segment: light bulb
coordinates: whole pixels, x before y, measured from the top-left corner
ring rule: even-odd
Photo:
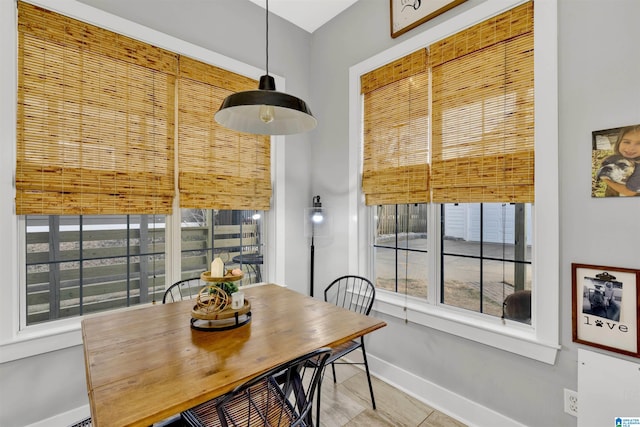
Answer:
[[[315,212],[312,217],[312,221],[315,223],[319,223],[323,221],[324,218],[321,212]]]
[[[259,111],[259,116],[262,122],[266,124],[271,123],[274,119],[274,110],[273,106],[265,105],[261,105]]]

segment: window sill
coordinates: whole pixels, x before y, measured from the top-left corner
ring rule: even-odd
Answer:
[[[429,304],[422,300],[414,298],[383,291],[378,291],[373,308],[377,312],[441,331],[447,333],[545,363],[553,365],[560,347],[558,344],[545,342],[536,336],[535,329],[530,326],[508,321],[503,323],[502,319],[489,317],[466,311]]]
[[[139,309],[152,304],[148,303],[109,311],[93,313],[86,316],[70,318],[29,326],[22,330],[15,333],[13,340],[2,343],[0,343],[0,363],[3,363],[38,355],[75,346],[79,346],[83,344],[81,328],[81,323],[84,317],[90,317],[99,316],[117,311],[126,311]]]
[[[83,343],[82,339],[81,324],[83,317],[75,317],[26,327],[25,329],[16,333],[13,340],[4,343],[0,343],[0,364],[66,348],[82,345]],[[119,309],[120,311],[135,310],[148,306],[152,303],[148,303]],[[243,286],[242,289],[247,289],[268,284],[268,282],[262,282]],[[112,313],[116,310],[107,311],[90,314],[86,317],[100,316],[106,314]]]
[[[0,363],[8,362],[62,349],[79,345],[82,345],[81,324],[81,318],[76,318],[71,322],[67,322],[53,327],[49,324],[47,328],[27,328],[26,330],[18,332],[12,341],[0,344]]]

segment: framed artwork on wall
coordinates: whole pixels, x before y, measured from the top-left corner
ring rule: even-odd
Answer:
[[[640,196],[640,124],[602,130],[592,131],[592,197]]]
[[[572,263],[572,334],[574,342],[588,345],[640,358],[640,317],[639,313],[640,301],[640,270],[580,264]]]
[[[391,33],[391,37],[395,38],[408,31],[464,2],[465,0],[390,0]]]

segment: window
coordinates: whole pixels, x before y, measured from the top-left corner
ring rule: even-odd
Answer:
[[[26,216],[48,216],[48,214],[33,214],[17,215],[10,207],[2,210],[0,223],[5,227],[3,246],[5,255],[0,262],[7,282],[0,304],[0,361],[5,362],[81,344],[80,317],[76,316],[26,326],[26,245]],[[73,2],[57,2],[54,9],[64,16],[82,21],[84,26],[89,22],[144,43],[161,45],[169,51],[197,59],[208,64],[215,64],[223,69],[257,80],[265,71],[156,31],[88,6],[79,7]],[[284,233],[276,234],[277,221],[286,221],[282,215],[274,215],[265,211],[263,218],[264,227],[260,229],[261,236],[271,236],[268,243],[264,237],[261,242],[270,249],[265,254],[262,273],[263,279],[284,282],[283,257],[278,257],[285,245]],[[171,274],[175,281],[180,277],[180,221],[179,208],[174,198],[173,215],[165,215],[166,274]],[[16,88],[18,82],[20,57],[16,48],[5,49],[5,65],[12,69],[0,83],[0,90],[5,101],[17,106],[19,97]],[[18,46],[19,40],[17,14],[10,11],[19,4],[14,2],[2,16],[6,24],[0,28],[3,33],[2,42],[8,46]],[[280,190],[271,195],[271,209],[285,211],[284,197],[277,195],[285,193],[284,173],[274,168],[269,176],[269,186],[272,182]],[[17,108],[7,108],[8,113],[0,117],[9,142],[20,138],[17,126]],[[6,183],[14,181],[17,150],[8,149],[9,156],[5,158],[5,168],[0,169],[0,173]],[[270,148],[273,164],[284,164],[284,149],[275,144]],[[12,185],[7,185],[0,191],[5,200],[11,200],[17,195]],[[46,8],[51,7],[50,2],[37,0],[28,2]],[[284,88],[286,80],[274,74],[277,87]],[[153,115],[153,106],[144,116],[146,120]],[[174,167],[170,186],[172,195],[174,187]],[[47,30],[51,26],[38,24],[37,28]],[[79,216],[80,211],[64,215]],[[283,137],[277,136],[271,140],[282,141]],[[179,155],[175,154],[170,164],[174,165],[174,161]],[[251,83],[251,89],[257,87],[257,83]],[[234,209],[232,206],[220,209]],[[156,98],[157,106],[161,97]],[[161,140],[156,133],[156,141]],[[175,136],[173,131],[167,135]],[[162,212],[156,212],[157,218]]]
[[[154,301],[162,301],[165,285],[165,215],[56,216],[26,216],[26,326],[33,324]]]
[[[526,17],[534,4],[512,0],[511,18],[504,19],[504,6],[484,4],[443,23],[352,67],[350,71],[351,102],[354,107],[350,112],[351,138],[364,146],[351,145],[351,159],[359,152],[363,163],[350,162],[353,173],[361,172],[364,196],[355,193],[350,213],[366,220],[351,226],[351,268],[384,280],[383,287],[394,292],[381,291],[377,296],[375,310],[413,323],[423,325],[547,363],[554,363],[558,348],[558,227],[557,172],[540,165],[557,162],[557,93],[555,71],[557,66],[555,34],[540,30],[534,39],[517,30],[507,38],[518,41],[513,45],[475,54],[468,49],[482,43],[482,31],[460,36],[461,28],[478,29],[477,23],[494,22],[500,29],[492,34],[503,34],[508,22],[528,21],[536,28],[555,28],[556,11],[554,4],[535,2],[536,21]],[[404,230],[397,230],[397,245],[388,237],[381,239],[381,210],[401,212],[407,201],[369,200],[369,189],[365,184],[368,156],[362,157],[371,131],[367,132],[367,95],[359,95],[366,83],[361,77],[387,65],[400,62],[397,58],[410,56],[426,46],[431,76],[429,80],[428,167],[423,175],[429,193],[424,216],[427,226],[422,282],[426,284],[426,296],[410,295],[413,267],[411,256],[400,255],[413,244],[403,241]],[[485,63],[487,58],[514,57],[517,63],[506,66],[502,81],[507,83],[496,96],[482,91],[502,84],[464,66],[455,66],[456,58],[469,55]],[[506,295],[516,291],[531,292],[531,317],[517,319],[501,318]],[[477,162],[474,145],[483,140],[495,145],[478,149],[487,155],[487,162]],[[528,87],[508,86],[514,79],[504,77],[510,73],[517,79],[523,76],[536,82]],[[370,252],[363,252],[355,239],[363,234],[370,236]],[[472,296],[463,301],[453,298],[456,285]],[[450,82],[461,84],[449,95],[442,90]],[[521,139],[515,130],[522,125],[527,130]],[[476,88],[475,95],[462,93],[465,87]],[[525,73],[521,60],[534,65]],[[470,77],[467,83],[451,76]],[[498,241],[499,253],[490,251]],[[535,188],[530,185],[535,170]],[[388,146],[395,145],[390,133]],[[507,131],[499,137],[495,130]],[[397,260],[404,258],[408,261],[405,265]],[[380,260],[388,263],[383,270]],[[467,243],[466,248],[455,243]]]
[[[159,300],[166,285],[180,278],[198,276],[215,257],[221,257],[229,268],[237,267],[245,269],[244,284],[262,281],[263,232],[262,219],[271,202],[271,138],[226,130],[213,121],[212,116],[223,98],[232,92],[254,88],[258,83],[250,78],[24,2],[18,2],[18,74],[16,174],[16,211],[25,230],[23,288],[21,327]],[[180,214],[173,213],[176,205],[183,209]],[[171,232],[179,226],[181,233]]]
[[[262,222],[263,212],[230,210],[225,211],[182,209],[180,242],[176,245],[167,245],[171,235],[167,233],[166,222],[170,217],[159,215],[26,216],[26,308],[26,326],[30,325],[162,300],[167,281],[173,281],[167,275],[166,247],[180,247],[181,278],[197,277],[206,270],[213,257],[221,257],[227,269],[240,268],[245,272],[242,285],[262,281],[262,259],[263,249]]]
[[[426,299],[428,295],[429,266],[437,264],[440,278],[436,295],[439,303],[476,312],[526,323],[531,321],[530,294],[510,306],[506,303],[516,298],[506,299],[515,292],[530,293],[532,280],[531,252],[531,204],[439,204],[440,233],[428,229],[429,206],[425,204],[409,205],[388,205],[372,207],[375,212],[373,254],[375,287],[404,295]],[[429,258],[429,236],[441,236],[433,255]]]
[[[464,30],[364,75],[361,80],[364,113],[363,186],[367,204],[375,204],[385,195],[387,200],[399,202],[428,201],[436,203],[455,202],[442,205],[441,220],[444,229],[441,235],[440,260],[438,271],[441,277],[439,302],[484,313],[500,315],[507,296],[517,289],[524,291],[524,278],[520,262],[524,261],[524,228],[519,228],[517,274],[518,284],[507,283],[505,253],[513,244],[513,227],[524,221],[523,208],[516,221],[507,213],[510,201],[528,202],[533,200],[533,4],[529,2]],[[395,228],[396,282],[390,289],[408,294],[415,294],[409,275],[409,253],[420,238],[412,232],[417,223],[423,235],[437,235],[433,230],[427,230],[426,208],[415,215],[406,205],[395,205],[394,215],[388,216],[389,206],[377,208],[375,252],[384,252],[379,244],[381,227],[391,218],[399,228]],[[464,228],[455,241],[447,233],[457,226]],[[502,280],[489,276],[502,265]],[[501,256],[491,248],[499,242],[502,248]],[[379,284],[380,265],[376,263],[376,279]],[[512,234],[512,243],[507,242],[506,231]],[[404,273],[397,267],[404,260]],[[397,257],[399,250],[405,251],[404,257]],[[511,230],[506,230],[509,215]],[[478,243],[461,245],[461,241]]]
[[[240,285],[245,285],[262,281],[264,242],[262,231],[264,227],[264,213],[260,211],[242,210],[225,210],[181,209],[181,237],[181,270],[182,278],[196,277],[204,270],[208,270],[208,263],[212,260],[219,257],[224,263],[226,269],[241,268],[245,274]]]

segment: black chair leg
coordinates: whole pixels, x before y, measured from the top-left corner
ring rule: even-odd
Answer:
[[[362,352],[366,373],[369,387],[371,398],[372,406],[375,411],[376,408],[375,400],[374,396],[370,374],[367,360],[365,347],[364,342],[364,341],[361,336],[361,342]]]
[[[320,427],[320,413],[321,407],[320,409],[321,403],[321,387],[324,376],[326,365],[325,366],[320,374],[320,379],[319,379],[316,391],[317,395],[316,421],[316,422],[315,426]]]
[[[331,363],[332,370],[334,383],[336,383],[337,382],[336,377],[335,364],[333,363]]]
[[[321,399],[320,395],[321,391],[321,385],[322,379],[318,384],[316,392],[318,393],[318,395],[316,401],[317,406],[316,411],[316,423],[315,425],[319,427],[320,425],[320,409]]]

